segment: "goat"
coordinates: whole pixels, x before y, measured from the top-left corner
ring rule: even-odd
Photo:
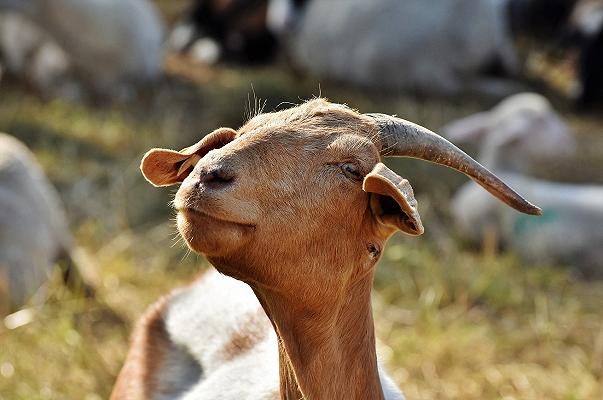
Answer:
[[[290,109],[255,116],[238,130],[222,127],[181,152],[157,148],[146,153],[140,166],[146,179],[158,187],[182,183],[174,199],[179,231],[192,250],[204,254],[222,275],[212,271],[188,287],[182,288],[151,306],[135,330],[131,348],[112,395],[112,399],[276,399],[356,399],[400,399],[404,398],[377,362],[370,297],[374,270],[389,236],[399,229],[412,236],[424,233],[411,184],[380,162],[381,156],[405,156],[428,160],[464,172],[495,196],[522,212],[537,215],[540,211],[448,141],[421,126],[383,114],[362,114],[320,98]]]
[[[12,136],[0,133],[0,281],[5,282],[5,293],[0,293],[0,304],[9,311],[22,307],[48,278],[52,264],[60,259],[67,259],[70,274],[77,278],[80,273],[78,264],[73,260],[74,250],[73,242],[58,195],[27,147]]]
[[[26,17],[53,40],[66,53],[78,81],[82,82],[95,93],[106,96],[121,96],[127,93],[133,85],[155,81],[159,76],[161,71],[163,26],[152,3],[145,0],[107,0],[103,1],[85,0],[0,0],[0,10],[16,12]]]
[[[212,64],[221,61],[234,61],[248,63],[259,63],[269,61],[274,55],[278,47],[275,36],[268,30],[265,20],[268,0],[195,0],[193,7],[171,32],[168,41],[171,47],[179,51],[189,53],[195,60],[208,64]]]
[[[515,85],[509,81],[485,76],[483,70],[493,67],[510,76],[517,71],[517,59],[509,32],[503,2],[492,0],[433,0],[427,6],[423,0],[380,0],[376,1],[352,0],[341,2],[322,0],[307,1],[304,7],[295,6],[292,0],[271,0],[267,14],[268,25],[281,38],[294,65],[315,75],[362,87],[385,89],[390,91],[409,90],[432,95],[456,95],[465,91],[500,97],[516,91]]]
[[[552,159],[567,157],[574,153],[576,143],[571,131],[556,114],[546,99],[536,94],[521,94],[505,100],[491,111],[473,115],[452,123],[442,129],[444,134],[455,142],[472,141],[481,142],[478,160],[515,187],[525,192],[543,207],[543,218],[536,220],[527,220],[511,213],[481,194],[479,189],[466,183],[454,197],[452,203],[452,213],[460,235],[474,242],[478,242],[488,233],[495,233],[497,240],[515,251],[525,259],[534,262],[568,264],[589,275],[603,273],[603,232],[600,228],[603,224],[603,185],[570,184],[546,181],[526,175],[537,163]]]

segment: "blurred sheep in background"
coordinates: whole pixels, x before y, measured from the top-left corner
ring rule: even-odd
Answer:
[[[536,94],[520,94],[506,99],[490,111],[476,114],[451,123],[442,130],[454,143],[469,142],[479,143],[479,161],[519,191],[524,193],[543,208],[543,216],[538,219],[527,219],[516,213],[509,212],[481,194],[478,186],[470,184],[463,185],[453,199],[452,207],[454,220],[459,231],[464,237],[474,242],[493,238],[516,251],[519,255],[532,262],[566,264],[576,268],[586,275],[603,274],[603,186],[558,183],[534,178],[526,174],[534,164],[545,160],[571,156],[575,148],[575,140],[572,133],[555,112],[545,98]]]
[[[53,94],[69,98],[70,94],[66,92],[69,86],[67,79],[70,67],[68,57],[63,50],[42,31],[31,22],[17,13],[11,12],[0,13],[0,63],[5,73],[18,77],[40,92],[48,95]]]
[[[473,143],[479,146],[479,158],[481,163],[494,170],[518,173],[528,173],[533,170],[535,165],[554,159],[570,157],[574,154],[576,146],[574,134],[552,107],[549,101],[542,95],[535,93],[523,93],[507,97],[491,110],[475,114],[450,123],[444,129],[445,135],[452,141],[456,143]]]
[[[176,25],[170,34],[168,42],[171,48],[177,51],[189,54],[195,61],[207,64],[213,64],[219,61],[231,61],[247,63],[260,63],[270,61],[279,47],[275,37],[268,29],[266,25],[266,11],[268,0],[195,0],[190,10]]]
[[[66,217],[57,193],[45,176],[34,156],[27,147],[12,136],[0,133],[0,313],[19,308],[29,301],[32,296],[50,276],[52,264],[61,259],[67,260],[70,268],[67,272],[75,275],[69,278],[77,278],[79,273],[72,258],[74,251],[72,238],[66,221]]]
[[[573,11],[570,20],[570,29],[577,37],[580,49],[578,70],[579,84],[577,95],[577,100],[579,105],[585,107],[590,107],[596,104],[603,104],[603,1],[599,0],[584,0],[579,2]]]
[[[0,11],[6,12],[1,23],[3,61],[8,71],[15,69],[43,92],[51,88],[50,96],[65,94],[60,92],[67,83],[82,85],[96,95],[104,97],[127,97],[135,87],[157,80],[161,74],[163,25],[153,4],[144,0],[0,0]],[[70,87],[65,97],[78,98],[78,92]],[[15,18],[14,12],[28,19],[30,23]],[[47,70],[48,63],[53,67]]]
[[[428,6],[419,0],[332,1],[328,0],[196,0],[187,15],[183,17],[169,35],[169,48],[190,55],[197,63],[212,64],[223,61],[252,64],[270,61],[279,50],[284,52],[296,68],[316,76],[376,90],[407,91],[430,95],[480,94],[500,98],[521,90],[517,80],[519,71],[514,40],[516,35],[537,38],[548,46],[564,51],[577,50],[575,97],[578,106],[589,107],[603,100],[603,12],[603,0],[433,0]]]
[[[529,35],[565,52],[570,48],[577,50],[575,97],[578,105],[586,108],[603,101],[603,0],[432,0],[428,7],[421,0],[351,0],[341,1],[319,0],[193,0],[190,9],[173,28],[167,42],[168,49],[187,54],[199,63],[235,62],[253,64],[270,62],[281,50],[296,68],[319,78],[326,78],[364,88],[421,94],[450,96],[466,93],[501,98],[521,90],[519,67],[513,35]],[[163,25],[152,2],[148,0],[0,0],[0,65],[8,74],[22,78],[45,96],[78,99],[87,92],[107,98],[128,98],[139,88],[160,78],[163,52]]]
[[[578,53],[575,67],[576,73],[576,86],[574,95],[577,105],[583,108],[587,108],[597,104],[603,104],[603,0],[504,0],[509,2],[509,12],[512,29],[517,33],[523,34],[540,39],[544,43],[565,51],[572,49]]]
[[[268,8],[267,21],[269,27],[281,38],[292,61],[296,66],[314,75],[373,89],[394,91],[409,90],[423,94],[452,95],[468,92],[500,97],[517,91],[516,85],[507,80],[487,75],[486,71],[493,70],[503,76],[514,74],[517,70],[517,59],[507,24],[506,9],[503,0],[431,0],[428,8],[423,0],[378,0],[374,1],[356,0],[338,1],[312,0],[301,6],[292,0],[271,0]]]

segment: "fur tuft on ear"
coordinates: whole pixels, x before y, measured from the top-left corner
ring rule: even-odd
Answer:
[[[377,163],[371,172],[364,177],[363,186],[363,190],[372,194],[371,199],[371,209],[379,222],[400,230],[410,235],[421,235],[424,230],[417,208],[417,203],[412,188],[407,180],[401,177],[381,163]]]
[[[224,146],[236,137],[236,131],[230,128],[219,128],[206,136],[194,145],[179,151],[157,148],[149,151],[144,155],[140,167],[144,177],[155,186],[168,186],[182,182],[191,172],[199,160],[210,151]]]

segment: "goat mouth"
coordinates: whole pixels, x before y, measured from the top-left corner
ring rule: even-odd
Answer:
[[[200,209],[196,208],[188,207],[187,207],[176,210],[180,213],[184,215],[186,219],[193,218],[201,218],[207,220],[211,220],[225,224],[237,225],[238,226],[250,228],[254,228],[255,225],[248,223],[235,221],[218,217]]]

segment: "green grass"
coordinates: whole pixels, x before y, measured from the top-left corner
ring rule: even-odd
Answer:
[[[201,257],[188,253],[176,238],[169,203],[173,189],[154,189],[144,182],[137,168],[141,154],[155,146],[185,147],[218,126],[240,126],[255,95],[266,100],[265,110],[272,110],[282,102],[296,102],[320,94],[363,110],[393,113],[437,129],[451,119],[486,107],[473,99],[450,102],[365,93],[292,77],[282,69],[194,68],[177,59],[170,62],[170,78],[133,102],[98,107],[41,101],[16,85],[4,85],[0,107],[0,129],[21,138],[33,149],[64,200],[76,240],[96,266],[101,277],[95,298],[85,298],[64,288],[56,277],[49,285],[47,299],[31,306],[32,322],[12,330],[0,323],[0,399],[106,399],[127,351],[127,338],[133,323],[148,304],[208,266]],[[445,169],[413,161],[393,161],[392,166],[410,180],[416,190],[427,232],[423,238],[393,237],[377,271],[374,301],[380,354],[409,399],[602,399],[603,393],[603,282],[580,280],[561,267],[523,264],[511,254],[464,248],[449,232],[448,198],[464,178]],[[601,127],[601,120],[567,113],[573,125],[590,134]]]

